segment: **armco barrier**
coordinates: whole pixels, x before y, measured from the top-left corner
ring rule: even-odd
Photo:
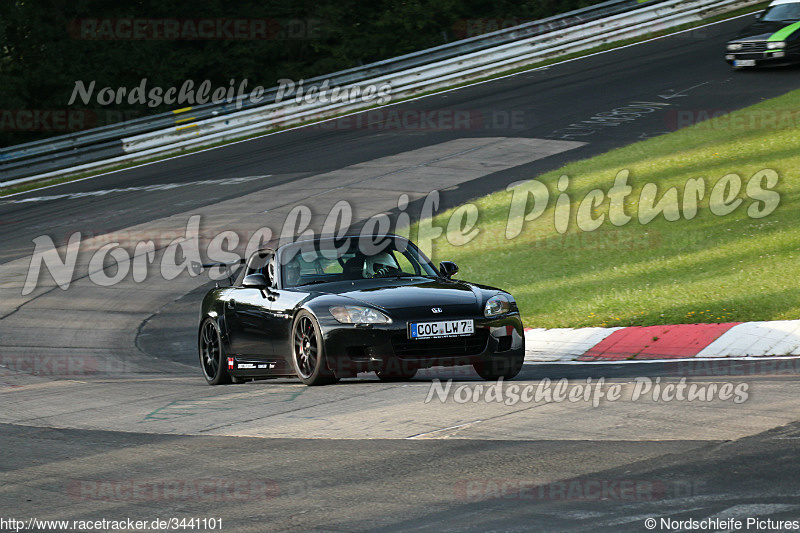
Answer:
[[[648,35],[762,2],[762,0],[669,0],[639,4],[630,0],[613,0],[603,4],[396,58],[305,81],[306,88],[328,79],[332,85],[348,88],[390,83],[393,98],[406,97],[499,73],[525,65],[621,40]],[[364,107],[363,102],[296,104],[293,98],[276,104],[273,97],[277,89],[273,88],[267,94],[274,103],[236,110],[232,104],[199,106],[190,110],[195,122],[176,128],[176,113],[163,114],[20,146],[0,150],[0,171],[4,178],[0,187],[96,169],[222,142],[278,127],[285,127],[350,112]]]

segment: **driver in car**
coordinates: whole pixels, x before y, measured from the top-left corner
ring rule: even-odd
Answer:
[[[299,263],[296,258],[287,264],[285,268],[286,286],[291,287],[296,286],[300,280],[301,274],[301,269]]]
[[[382,252],[373,256],[367,257],[364,263],[364,267],[363,278],[374,278],[381,277],[402,272],[397,262],[392,254],[386,252]]]

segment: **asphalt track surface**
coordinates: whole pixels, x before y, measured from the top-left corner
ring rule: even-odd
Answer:
[[[731,381],[750,385],[750,400],[744,403],[617,402],[593,409],[584,403],[538,404],[536,408],[422,403],[431,381],[425,376],[404,387],[367,378],[309,390],[290,380],[258,382],[236,387],[206,388],[194,364],[196,305],[205,287],[188,282],[131,329],[135,300],[159,302],[158,290],[123,290],[123,299],[104,308],[102,290],[83,298],[82,286],[35,295],[0,314],[0,355],[20,358],[109,351],[122,372],[90,376],[32,375],[10,369],[2,375],[2,486],[0,502],[3,517],[88,519],[222,517],[224,531],[305,530],[594,531],[645,531],[645,518],[725,518],[800,519],[798,455],[798,366],[722,369],[692,375],[691,369],[652,364],[527,366],[516,382],[523,386],[566,377],[576,381],[604,377],[629,389],[637,375],[675,381],[687,374],[698,386]],[[464,139],[498,138],[567,140],[586,143],[447,187],[442,192],[442,209],[564,164],[675,129],[677,111],[738,109],[799,87],[798,68],[733,73],[721,59],[725,40],[747,22],[742,19],[402,104],[391,109],[466,112],[479,119],[469,127],[424,129],[309,127],[0,200],[0,265],[24,264],[36,236],[48,235],[61,245],[74,230],[98,236],[190,212],[205,215],[246,195],[280,196],[299,180]],[[669,104],[633,120],[586,130],[583,120],[642,102]],[[210,498],[190,491],[200,479],[250,480],[276,489],[212,489]],[[77,323],[71,328],[36,323],[26,330],[24,316],[44,315],[58,301],[61,320]],[[104,337],[91,304],[131,332]],[[195,182],[252,176],[265,177],[223,186]],[[154,490],[134,497],[124,490],[133,479]],[[41,198],[113,189],[128,190],[73,198]],[[163,492],[168,482],[178,483],[183,493]],[[478,384],[471,375],[455,374],[460,383]],[[184,185],[162,190],[140,189],[163,184]],[[512,128],[499,124],[509,116],[518,120]],[[609,487],[598,497],[595,487]]]

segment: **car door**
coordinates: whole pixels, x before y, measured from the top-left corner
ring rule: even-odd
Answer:
[[[270,309],[274,295],[271,290],[237,286],[228,292],[228,299],[225,304],[225,312],[229,327],[230,343],[230,349],[233,354],[255,360],[262,360],[269,359],[274,352],[272,345],[273,341],[270,332],[272,317]],[[261,265],[267,265],[272,256],[261,257]],[[270,284],[269,270],[264,267],[263,272]]]
[[[270,319],[267,326],[272,342],[273,355],[275,360],[284,362],[287,368],[293,370],[291,359],[292,355],[291,334],[294,312],[298,305],[307,297],[309,293],[293,289],[277,289],[273,291],[274,299],[271,303]]]
[[[257,289],[239,287],[229,292],[229,298],[226,304],[226,315],[228,319],[230,340],[230,349],[233,354],[255,359],[264,359],[273,352],[271,339],[268,333],[268,325],[270,321],[270,300],[265,296],[263,291]]]

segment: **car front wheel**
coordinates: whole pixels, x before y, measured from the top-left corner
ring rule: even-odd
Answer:
[[[313,386],[330,384],[337,381],[333,373],[328,367],[325,355],[324,343],[319,326],[313,316],[308,311],[301,311],[295,319],[292,330],[292,358],[296,373],[304,384]]]
[[[475,370],[481,378],[491,381],[495,381],[501,378],[506,379],[511,379],[517,376],[523,367],[524,361],[524,352],[519,354],[496,356],[488,356],[473,364]]]

